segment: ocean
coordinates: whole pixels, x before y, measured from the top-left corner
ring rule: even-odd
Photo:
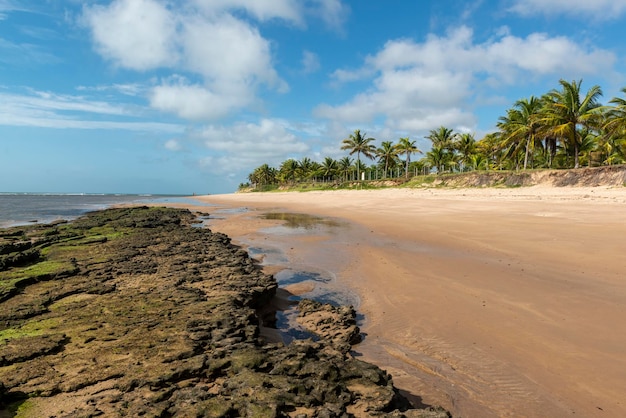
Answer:
[[[199,203],[185,196],[159,195],[98,194],[70,194],[0,193],[0,228],[35,223],[47,223],[59,220],[72,220],[90,211],[99,210],[120,204],[164,203],[188,203],[197,204]]]

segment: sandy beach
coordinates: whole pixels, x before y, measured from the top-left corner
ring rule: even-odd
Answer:
[[[414,402],[445,407],[458,417],[621,417],[626,416],[626,292],[624,242],[626,235],[626,188],[560,188],[538,187],[507,189],[396,189],[295,193],[258,193],[205,196],[198,199],[228,210],[211,222],[211,228],[244,243],[271,242],[288,252],[290,260],[309,263],[334,274],[338,283],[354,290],[359,298],[358,311],[366,316],[361,328],[366,338],[354,351],[393,374],[395,384],[412,397]],[[261,213],[286,211],[320,216],[336,221],[337,228],[314,229],[298,236],[270,236],[262,230],[281,221],[262,219]]]

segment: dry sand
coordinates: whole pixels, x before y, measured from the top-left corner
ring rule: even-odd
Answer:
[[[564,188],[534,187],[513,189],[389,189],[370,191],[241,194],[206,196],[198,199],[228,208],[248,207],[250,212],[228,214],[211,222],[211,229],[227,233],[237,241],[272,240],[258,229],[278,223],[255,216],[266,211],[288,211],[345,219],[345,226],[302,236],[281,238],[292,259],[305,260],[335,274],[337,281],[355,290],[360,298],[359,310],[366,317],[362,330],[367,337],[355,350],[393,375],[395,384],[412,396],[414,401],[445,406],[457,417],[626,417],[626,408],[626,220],[626,188]]]

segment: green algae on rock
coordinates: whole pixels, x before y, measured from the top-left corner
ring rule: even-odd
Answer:
[[[244,250],[232,244],[227,236],[194,226],[196,216],[187,210],[143,207],[95,211],[73,222],[19,227],[0,231],[0,416],[36,417],[103,416],[338,416],[448,416],[444,411],[414,411],[393,386],[389,375],[377,367],[352,358],[342,344],[340,351],[327,341],[296,341],[289,345],[265,343],[259,333],[259,309],[267,305],[278,289],[274,277],[264,274]]]

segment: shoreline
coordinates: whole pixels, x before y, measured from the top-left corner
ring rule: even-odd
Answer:
[[[265,340],[260,333],[261,317],[278,291],[275,278],[263,272],[248,254],[224,234],[197,227],[198,213],[180,209],[144,206],[109,209],[90,213],[70,223],[14,228],[0,231],[0,318],[0,416],[35,417],[77,415],[182,416],[364,416],[379,415],[443,418],[449,416],[444,410],[415,410],[397,390],[386,372],[348,354],[359,333],[353,309],[303,301],[298,306],[298,323],[318,339],[299,339],[288,345]]]
[[[618,353],[624,343],[626,290],[620,279],[624,266],[619,248],[626,229],[626,218],[622,211],[626,198],[625,188],[557,188],[539,186],[513,189],[394,189],[326,192],[245,194],[206,196],[197,199],[230,208],[247,207],[257,211],[287,211],[342,218],[359,226],[343,232],[343,248],[351,261],[338,274],[340,281],[357,291],[362,302],[359,310],[366,315],[365,341],[354,348],[365,358],[393,374],[395,385],[420,397],[424,403],[441,405],[457,416],[500,416],[508,414],[531,416],[623,416],[626,412],[618,391],[626,382],[626,365]],[[236,239],[261,229],[259,220],[250,220],[247,225],[226,220],[213,228]],[[314,258],[330,241],[310,239],[294,250]]]

